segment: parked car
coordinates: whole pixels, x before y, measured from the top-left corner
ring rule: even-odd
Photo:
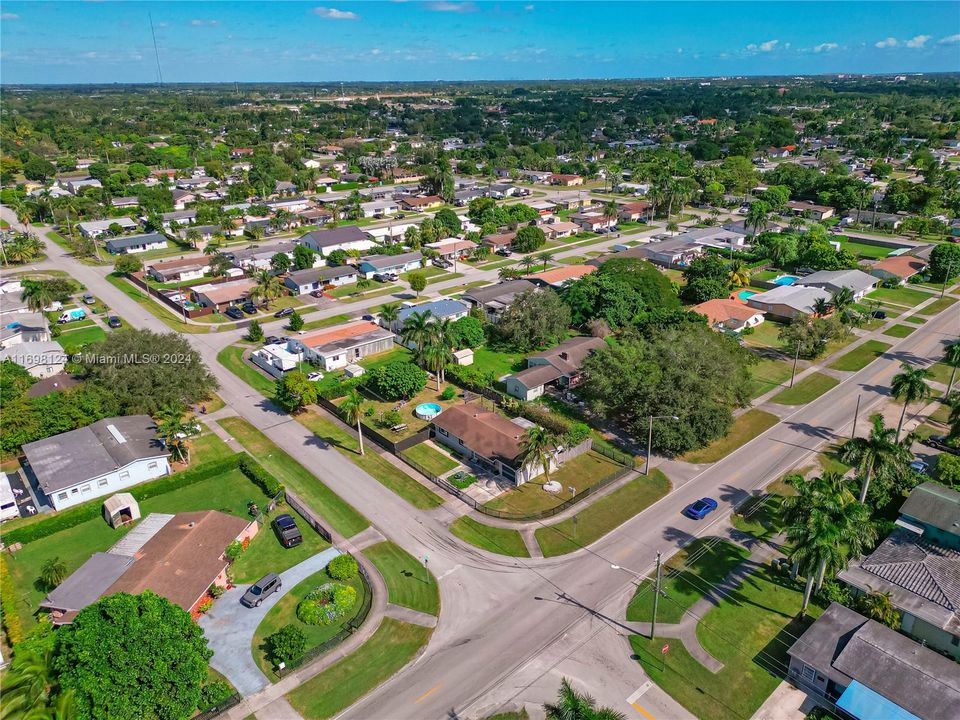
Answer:
[[[872,318],[877,319],[883,320],[887,319],[887,312],[880,310],[875,310],[870,313]]]
[[[947,443],[949,439],[945,436],[939,435],[935,435],[927,438],[923,441],[925,444],[936,449],[956,455],[960,455],[960,448]]]
[[[384,283],[391,282],[395,282],[399,280],[399,276],[395,273],[391,272],[387,272],[383,273],[378,273],[374,274],[373,279],[376,281]]]
[[[115,329],[122,327],[122,322],[119,317],[114,315],[115,316],[109,316],[107,320],[108,327]]]
[[[294,313],[294,308],[284,308],[278,311],[274,315],[275,318],[281,318],[289,316]]]
[[[438,268],[444,269],[452,267],[452,262],[449,261],[443,258],[435,258],[431,261],[433,265]]]
[[[690,504],[683,509],[683,514],[692,519],[699,520],[703,519],[707,515],[718,507],[717,501],[711,498],[703,498]]]
[[[75,321],[86,319],[86,311],[81,308],[75,308],[73,309],[64,311],[58,318],[57,323],[60,324],[64,324]]]
[[[229,306],[223,313],[234,320],[240,320],[244,319],[244,315],[242,311],[239,307],[233,306]]]
[[[323,290],[319,289],[311,291],[310,295],[315,298],[322,298],[324,294]]]
[[[90,305],[95,304],[96,300],[94,296],[90,293],[85,293],[82,297],[84,303]]]
[[[504,247],[496,250],[495,254],[500,255],[498,256],[508,257],[512,254],[510,249]]]
[[[247,302],[240,306],[242,311],[247,314],[252,315],[257,313],[257,309],[255,305],[251,302]]]
[[[252,608],[261,606],[262,601],[282,587],[282,583],[280,577],[275,573],[268,573],[246,590],[240,601],[244,606]]]
[[[377,316],[372,314],[364,314],[361,319],[366,321],[375,322],[377,321]]]
[[[284,338],[277,336],[267,336],[264,341],[266,345],[282,344],[284,342]]]
[[[323,373],[319,371],[308,373],[307,378],[308,380],[314,382],[319,381],[323,379],[324,375]]]
[[[909,464],[910,469],[919,474],[926,475],[929,469],[929,465],[925,462],[921,460],[917,459]]]
[[[282,514],[275,517],[272,523],[274,529],[278,536],[282,545],[287,548],[292,548],[302,543],[303,539],[302,535],[295,521],[291,515],[287,514]]]

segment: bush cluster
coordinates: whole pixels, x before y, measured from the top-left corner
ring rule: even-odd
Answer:
[[[283,490],[283,485],[278,481],[251,457],[245,455],[240,458],[238,465],[240,471],[264,491],[265,494],[272,498]]]
[[[358,574],[359,568],[358,564],[355,558],[348,554],[339,554],[328,563],[326,570],[331,579],[343,581],[352,579]]]
[[[327,583],[317,588],[306,596],[297,606],[297,616],[300,621],[309,625],[330,625],[350,611],[356,603],[357,593],[354,588],[337,583]]]
[[[227,700],[234,692],[232,688],[227,682],[217,680],[203,685],[200,692],[200,700],[198,704],[198,709],[205,711],[215,707]]]

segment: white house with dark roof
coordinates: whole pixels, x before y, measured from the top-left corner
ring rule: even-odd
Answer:
[[[376,243],[363,231],[355,226],[350,225],[336,228],[312,231],[300,237],[298,243],[315,251],[326,257],[332,252],[339,250],[347,251],[354,250],[362,252],[376,246]]]
[[[856,269],[849,269],[845,270],[829,271],[824,270],[813,273],[797,280],[795,284],[797,286],[820,288],[834,294],[845,288],[853,294],[854,300],[859,300],[865,295],[875,289],[880,282],[878,278]]]
[[[161,233],[148,233],[130,236],[113,238],[107,240],[105,244],[105,249],[112,254],[126,254],[144,252],[154,250],[165,249],[167,246],[167,237]]]
[[[358,279],[358,272],[356,268],[350,265],[328,267],[317,267],[294,271],[290,272],[284,280],[284,285],[296,294],[307,294],[315,290],[330,286],[338,286],[354,282]]]

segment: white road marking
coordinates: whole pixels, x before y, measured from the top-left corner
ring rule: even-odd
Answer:
[[[644,683],[631,695],[626,699],[627,704],[632,705],[652,686],[652,681],[649,680]]]
[[[460,564],[456,564],[454,567],[440,575],[437,580],[442,580],[447,576],[455,572],[463,566]]]

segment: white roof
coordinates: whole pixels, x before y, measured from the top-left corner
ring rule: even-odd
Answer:
[[[7,505],[12,502],[15,503],[15,496],[14,496],[9,478],[6,473],[0,472],[0,506]]]
[[[81,229],[87,231],[103,231],[109,229],[111,225],[118,224],[121,228],[130,229],[137,227],[137,223],[129,217],[122,217],[118,218],[110,218],[102,220],[85,221],[78,224]]]
[[[748,299],[748,304],[755,302],[770,304],[781,304],[806,313],[812,313],[817,299],[830,300],[832,297],[830,293],[819,288],[795,285],[791,286],[781,286],[763,293],[752,296]]]

